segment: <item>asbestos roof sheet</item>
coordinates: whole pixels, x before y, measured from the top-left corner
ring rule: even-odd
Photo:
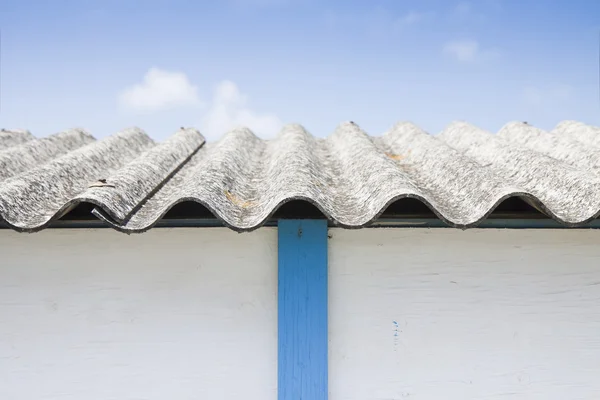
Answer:
[[[26,131],[4,130],[0,132],[0,221],[15,230],[31,232],[42,229],[80,204],[91,204],[95,216],[120,231],[141,232],[151,228],[177,203],[199,202],[227,226],[239,231],[252,230],[262,225],[283,204],[292,200],[304,200],[313,204],[336,225],[353,229],[370,224],[392,203],[403,198],[419,199],[449,226],[464,228],[476,226],[507,198],[520,197],[548,216],[568,226],[577,226],[598,217],[600,207],[600,128],[566,120],[548,133],[525,123],[510,123],[494,134],[464,122],[452,123],[439,135],[430,135],[411,123],[399,123],[382,136],[370,136],[352,122],[342,124],[328,138],[316,138],[299,125],[287,125],[275,139],[264,141],[244,128],[234,130],[215,143],[207,143],[197,130],[182,128],[162,143],[156,143],[140,129],[128,129],[98,141],[84,130],[75,129],[38,139]]]

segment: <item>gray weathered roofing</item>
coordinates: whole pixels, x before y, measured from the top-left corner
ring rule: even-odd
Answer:
[[[569,121],[560,124],[549,133],[524,123],[509,123],[496,135],[462,122],[453,123],[439,135],[432,136],[410,123],[399,123],[381,137],[370,137],[354,123],[344,123],[326,139],[315,138],[298,125],[287,125],[274,140],[261,140],[248,129],[235,129],[217,142],[206,144],[201,134],[193,129],[181,129],[163,143],[157,144],[140,129],[128,129],[98,142],[84,130],[74,129],[38,140],[26,131],[0,131],[0,220],[17,231],[38,231],[82,202],[95,205],[94,215],[121,231],[140,232],[150,228],[178,203],[192,201],[202,204],[226,225],[240,232],[260,227],[284,202],[300,199],[312,203],[336,224],[345,227],[361,227],[373,221],[394,201],[408,197],[421,200],[449,225],[463,228],[475,226],[489,215],[498,204],[510,197],[519,196],[553,218],[569,226],[582,224],[598,216],[600,207],[600,128]]]

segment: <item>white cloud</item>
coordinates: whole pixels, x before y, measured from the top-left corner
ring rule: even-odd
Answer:
[[[212,101],[201,123],[201,131],[208,139],[219,138],[229,131],[234,128],[243,126],[251,129],[256,134],[264,138],[268,138],[273,136],[280,130],[283,125],[281,121],[276,115],[269,113],[258,113],[250,109],[248,105],[248,97],[240,91],[235,83],[227,80],[219,83],[216,88]]]
[[[118,99],[119,106],[124,110],[136,112],[150,112],[183,107],[197,107],[201,105],[197,87],[191,84],[186,74],[179,72],[171,72],[152,67],[145,75],[142,82],[127,88],[120,93]]]
[[[118,101],[121,108],[131,111],[146,112],[188,107],[195,113],[202,111],[200,127],[203,134],[208,138],[214,139],[219,138],[232,129],[241,126],[250,128],[259,136],[266,138],[274,136],[281,128],[283,124],[277,116],[271,113],[259,113],[252,110],[249,106],[248,96],[242,93],[234,82],[226,80],[220,82],[216,87],[211,101],[206,105],[201,102],[197,87],[193,85],[184,73],[166,71],[155,68],[151,68],[144,77],[142,82],[125,89],[118,95]],[[203,94],[202,98],[209,98]]]
[[[499,57],[499,52],[494,49],[482,49],[479,43],[475,40],[463,40],[461,41],[453,41],[446,44],[443,49],[444,54],[451,56],[461,62],[485,61]]]

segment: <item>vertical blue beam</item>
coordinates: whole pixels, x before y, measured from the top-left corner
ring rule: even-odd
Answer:
[[[327,264],[327,220],[279,220],[278,226],[278,400],[328,400],[328,354],[327,277],[328,273]]]

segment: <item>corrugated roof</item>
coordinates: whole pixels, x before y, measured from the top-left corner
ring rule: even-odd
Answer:
[[[252,230],[260,226],[283,204],[292,200],[304,200],[313,204],[336,225],[351,228],[365,226],[372,222],[392,203],[403,198],[419,199],[449,225],[462,228],[476,226],[506,199],[517,196],[563,224],[574,227],[596,218],[600,209],[600,128],[567,120],[549,133],[524,123],[509,123],[496,135],[463,122],[453,123],[439,135],[432,136],[411,123],[400,123],[381,137],[370,137],[352,122],[343,124],[326,139],[315,138],[299,125],[287,125],[275,139],[267,141],[258,138],[248,129],[233,130],[216,143],[207,143],[197,130],[182,128],[167,140],[157,144],[140,129],[128,129],[99,141],[83,130],[75,129],[37,140],[27,131],[0,131],[0,219],[17,231],[38,231],[80,204],[94,204],[93,214],[123,232],[141,232],[150,228],[177,204],[190,201],[202,204],[227,226],[240,231]]]

